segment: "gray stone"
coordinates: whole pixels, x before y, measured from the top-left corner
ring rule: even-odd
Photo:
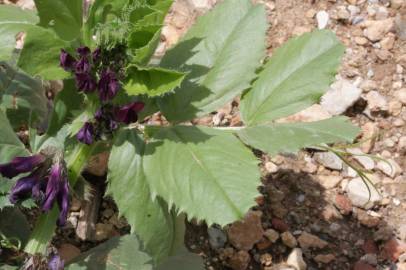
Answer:
[[[209,227],[208,230],[209,242],[212,248],[216,249],[223,248],[225,244],[227,241],[227,237],[224,231],[220,229],[213,227]]]
[[[330,89],[327,93],[322,96],[320,105],[332,115],[339,115],[343,113],[357,101],[361,96],[362,90],[355,85],[349,81],[344,79],[342,79],[332,84]]]
[[[349,182],[346,188],[347,193],[350,200],[351,200],[352,204],[361,208],[368,209],[372,208],[372,207],[380,202],[382,198],[376,189],[371,183],[367,181],[363,181],[359,176]]]
[[[330,152],[319,152],[314,155],[315,160],[320,164],[327,168],[335,170],[342,170],[343,166],[343,163],[341,159],[334,154]]]

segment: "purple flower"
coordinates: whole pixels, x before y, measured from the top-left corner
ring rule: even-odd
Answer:
[[[89,47],[84,46],[80,46],[82,47],[77,48],[77,53],[81,56],[86,56],[90,54],[90,51]]]
[[[76,63],[76,59],[68,53],[63,49],[61,49],[60,58],[60,65],[64,70],[69,71],[73,70],[73,67],[74,69]]]
[[[55,255],[52,255],[48,262],[48,268],[51,270],[63,270],[64,268],[64,260],[61,259],[60,256],[53,254]]]
[[[57,196],[60,190],[60,184],[62,183],[61,179],[63,174],[62,167],[59,163],[57,163],[52,166],[46,187],[45,195],[45,199],[43,203],[42,208],[43,211],[47,211],[51,210]]]
[[[106,101],[110,100],[115,97],[115,96],[120,88],[120,85],[114,72],[109,70],[104,70],[101,74],[101,76],[98,87],[99,91],[99,96],[102,101]]]
[[[28,176],[20,179],[19,179],[11,190],[9,197],[10,202],[13,204],[17,203],[19,201],[29,198],[31,194],[33,189],[39,182],[38,175],[34,173],[33,173]]]
[[[75,67],[75,72],[78,73],[88,73],[90,71],[91,67],[87,56],[83,56],[79,59],[80,60],[76,62]]]
[[[101,52],[101,48],[99,47],[95,49],[92,54],[92,59],[94,63],[96,63],[100,61]]]
[[[135,122],[138,120],[138,113],[143,110],[144,106],[144,102],[134,102],[132,103],[115,109],[114,117],[116,121],[128,124]]]
[[[43,155],[37,154],[39,155],[35,155],[27,157],[16,157],[9,163],[4,164],[0,164],[0,172],[3,176],[8,178],[12,178],[19,174],[24,173],[31,171],[36,167],[45,161],[45,157]]]
[[[57,196],[57,200],[58,206],[60,210],[59,216],[57,221],[57,225],[60,226],[64,226],[66,223],[66,221],[69,209],[69,187],[68,180],[65,175],[65,178],[63,182],[60,186],[60,188],[59,192]]]
[[[76,136],[79,141],[85,144],[89,144],[88,145],[92,144],[94,135],[94,128],[92,123],[88,122],[87,121],[79,131]]]
[[[76,75],[75,73],[76,79],[76,84],[79,90],[86,92],[93,92],[96,88],[96,82],[94,78],[90,74],[86,73],[77,73]]]

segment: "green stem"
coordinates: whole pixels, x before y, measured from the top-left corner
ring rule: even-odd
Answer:
[[[47,213],[41,214],[36,224],[28,242],[25,248],[25,252],[32,254],[40,253],[45,254],[48,245],[52,238],[56,228],[56,222],[58,217],[59,211],[55,204],[51,211]],[[86,164],[86,162],[91,155],[94,149],[95,145],[90,146],[83,144],[79,144],[74,148],[73,153],[69,154],[70,157],[67,163],[68,175],[69,180],[71,188],[73,188],[77,181],[77,180]]]

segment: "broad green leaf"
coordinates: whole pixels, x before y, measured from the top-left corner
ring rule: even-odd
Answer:
[[[159,96],[171,91],[175,88],[180,85],[185,76],[184,73],[157,67],[139,67],[132,65],[127,70],[127,80],[124,86],[124,88],[129,95],[138,95],[145,94],[149,96]]]
[[[146,148],[144,156],[144,167],[146,178],[154,195],[160,195],[171,207],[174,203],[178,211],[186,213],[189,218],[196,218],[200,220],[205,220],[207,224],[217,223],[223,226],[243,217],[250,207],[255,206],[255,198],[258,194],[257,188],[260,184],[260,177],[258,167],[258,162],[253,154],[231,133],[205,127],[183,126],[154,128],[148,131],[152,137]]]
[[[253,5],[250,0],[226,0],[207,14],[199,18],[197,22],[180,42],[164,56],[161,63],[161,67],[176,69],[189,73],[180,87],[176,89],[174,94],[163,97],[159,104],[166,118],[173,122],[188,120],[212,112],[231,100],[249,87],[251,80],[255,78],[255,72],[265,54],[265,41],[267,26],[266,14],[263,5]]]
[[[52,136],[57,133],[59,129],[69,121],[73,116],[73,112],[78,110],[82,107],[83,103],[83,95],[79,93],[75,85],[75,81],[72,79],[64,80],[64,86],[63,90],[58,93],[54,101],[54,106],[50,121],[47,132],[47,134]]]
[[[36,126],[38,125],[46,119],[48,114],[47,105],[48,107],[48,101],[45,95],[45,91],[40,80],[32,78],[23,72],[17,70],[4,62],[0,62],[0,105],[6,112],[10,120],[14,127],[20,127],[21,125]]]
[[[22,9],[12,5],[0,5],[0,61],[7,61],[11,60],[11,57],[16,45],[16,36],[19,32],[23,32],[30,28],[37,27],[33,25],[35,25],[39,20],[34,11],[26,10],[22,10]]]
[[[82,14],[83,0],[35,0],[35,4],[40,18],[39,26],[48,27],[54,29],[58,36],[64,40],[72,40],[78,37],[81,31],[82,25]]]
[[[316,145],[324,143],[347,142],[352,142],[359,133],[359,129],[351,124],[346,117],[336,117],[316,122],[300,123],[272,124],[245,128],[237,132],[239,138],[245,143],[255,148],[273,155],[274,154],[288,152],[296,152],[302,148]]]
[[[0,109],[0,128],[1,132],[0,141],[0,163],[8,162],[12,159],[17,156],[25,156],[29,154],[22,142],[19,139],[13,130],[7,118],[4,113]]]
[[[128,270],[132,269],[137,270],[152,270],[153,268],[150,256],[142,250],[142,246],[136,235],[128,235],[120,237],[115,237],[79,256],[70,264],[65,268],[68,270],[101,270],[99,269],[108,270]]]
[[[325,30],[308,33],[292,39],[280,48],[276,50],[271,58],[259,75],[258,79],[254,83],[251,90],[243,97],[241,104],[241,112],[243,121],[250,126],[261,124],[267,124],[276,119],[293,114],[317,102],[321,96],[328,88],[334,79],[335,74],[340,62],[341,57],[344,51],[344,46],[339,42],[334,33]]]
[[[16,207],[7,207],[1,210],[0,211],[0,232],[8,238],[15,238],[21,241],[22,248],[26,243],[30,233],[30,226],[26,218],[22,212]]]
[[[146,26],[137,27],[129,34],[128,43],[128,47],[132,49],[132,55],[133,53],[132,61],[133,63],[146,64],[148,63],[151,57],[155,51],[159,43],[161,32],[162,25],[144,25]]]
[[[131,226],[131,231],[137,234],[143,242],[147,251],[151,254],[155,261],[159,261],[169,255],[172,247],[174,226],[172,217],[168,210],[168,206],[159,199],[153,201],[150,190],[149,185],[146,181],[143,169],[143,161],[142,157],[145,150],[145,144],[141,137],[133,130],[120,130],[115,139],[109,159],[108,169],[108,187],[107,194],[113,197],[118,207],[120,214],[126,217],[127,221]]]
[[[64,71],[60,66],[59,57],[61,49],[69,47],[69,43],[58,38],[52,30],[39,27],[28,29],[23,49],[22,50],[17,65],[30,75],[34,76],[38,75],[47,80],[51,80],[62,79],[68,77],[69,73]]]
[[[10,206],[14,206],[10,203],[8,194],[14,184],[14,181],[12,181],[3,177],[0,174],[0,210],[1,210],[6,207]]]

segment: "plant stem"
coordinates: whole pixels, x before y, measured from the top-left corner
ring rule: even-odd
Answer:
[[[28,242],[25,248],[25,252],[32,254],[40,253],[45,254],[47,246],[51,240],[56,228],[56,222],[58,217],[59,211],[55,204],[50,212],[41,214],[36,224]],[[93,151],[96,144],[90,146],[83,144],[78,144],[74,149],[69,155],[69,159],[67,163],[68,175],[69,180],[71,188],[73,188],[77,181],[77,180],[86,164],[86,162],[91,155]]]

